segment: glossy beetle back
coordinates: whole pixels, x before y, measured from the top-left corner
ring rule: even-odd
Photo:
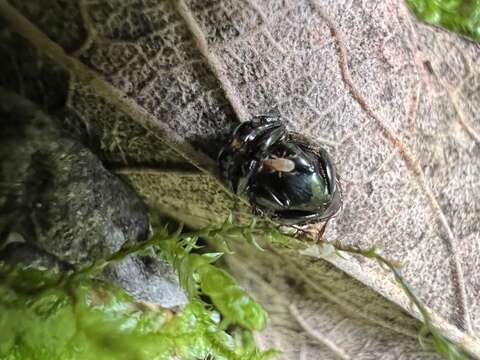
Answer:
[[[337,184],[338,180],[333,162],[325,150],[313,146],[305,140],[290,136],[282,122],[275,118],[269,117],[258,117],[253,121],[242,123],[234,130],[230,143],[221,150],[218,159],[222,175],[235,193],[247,197],[251,204],[259,211],[282,223],[289,224],[302,224],[314,221],[325,220],[333,216],[341,208],[341,194]]]

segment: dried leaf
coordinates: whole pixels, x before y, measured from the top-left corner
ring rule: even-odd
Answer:
[[[108,162],[125,165],[122,170],[150,203],[193,227],[223,220],[231,210],[241,219],[248,218],[248,208],[211,179],[217,172],[214,160],[231,127],[257,114],[278,111],[288,122],[288,126],[326,146],[336,160],[344,188],[344,210],[329,224],[326,238],[365,248],[381,244],[386,257],[401,262],[404,276],[434,313],[434,321],[447,336],[480,358],[480,278],[477,274],[480,244],[479,140],[479,45],[441,30],[419,23],[400,1],[260,0],[94,1],[67,2],[49,0],[46,7],[33,0],[0,1],[0,15],[34,48],[67,74],[68,85],[63,119],[70,124],[86,124]],[[335,265],[410,311],[408,301],[393,279],[373,263],[358,259],[336,259]],[[281,250],[303,264],[302,272],[308,276],[318,275],[322,268],[298,253]],[[22,74],[3,81],[19,92],[34,80]],[[1,62],[18,75],[23,63],[14,57],[3,57]],[[191,162],[210,175],[192,173]],[[37,71],[51,74],[52,65]]]

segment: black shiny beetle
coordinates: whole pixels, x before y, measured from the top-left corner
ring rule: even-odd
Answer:
[[[328,220],[339,211],[342,203],[341,194],[334,164],[325,150],[314,146],[297,134],[287,131],[285,126],[279,117],[267,115],[255,117],[252,121],[241,123],[233,133],[231,142],[220,151],[218,159],[222,175],[236,194],[247,197],[256,210],[283,224],[294,225],[301,225],[315,221]]]

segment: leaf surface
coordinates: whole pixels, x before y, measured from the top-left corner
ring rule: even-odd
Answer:
[[[337,162],[344,189],[344,209],[329,225],[326,238],[367,248],[375,244],[384,248],[386,257],[400,261],[406,279],[435,314],[436,323],[450,337],[480,357],[480,280],[478,273],[480,238],[479,145],[480,141],[479,92],[480,46],[447,32],[418,23],[402,2],[299,0],[225,1],[85,1],[75,2],[47,1],[51,6],[39,6],[37,1],[1,1],[0,11],[11,27],[68,73],[68,94],[64,116],[68,122],[86,124],[99,139],[100,146],[109,161],[128,164],[123,170],[150,202],[194,225],[221,219],[230,208],[238,209],[238,203],[209,176],[190,174],[189,162],[216,176],[215,157],[232,127],[256,114],[278,110],[291,128],[326,146]],[[334,264],[408,310],[409,304],[392,279],[372,263],[359,259],[333,260]],[[303,269],[307,274],[321,271],[313,265]]]

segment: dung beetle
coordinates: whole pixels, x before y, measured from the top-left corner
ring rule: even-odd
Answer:
[[[230,187],[236,194],[246,197],[257,212],[265,215],[280,223],[288,225],[302,225],[316,221],[327,221],[339,211],[342,203],[341,193],[335,167],[329,155],[323,148],[315,146],[308,140],[298,134],[288,131],[279,116],[263,115],[254,117],[251,121],[241,123],[233,132],[230,143],[221,149],[218,158],[221,174]]]

